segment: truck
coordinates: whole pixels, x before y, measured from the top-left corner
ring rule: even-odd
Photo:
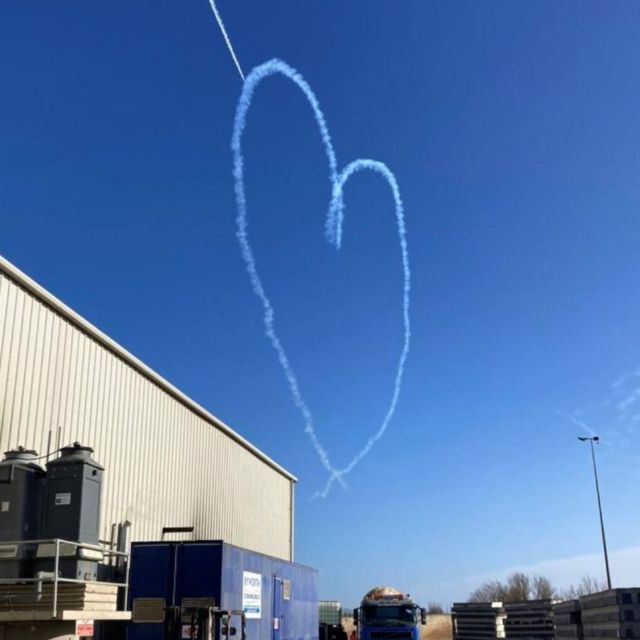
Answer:
[[[420,640],[421,634],[421,624],[426,624],[426,610],[420,607],[410,596],[390,587],[375,587],[367,592],[363,598],[359,608],[354,609],[353,613],[354,623],[356,627],[358,640]]]

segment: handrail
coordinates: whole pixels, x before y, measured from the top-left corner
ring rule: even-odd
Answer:
[[[54,543],[58,541],[62,544],[66,544],[78,547],[82,547],[98,549],[107,555],[113,555],[128,556],[129,554],[125,552],[109,550],[102,546],[84,542],[74,541],[58,538],[52,538],[50,539],[34,539],[11,541],[0,541],[0,547],[3,545],[20,545],[35,544]]]
[[[127,602],[129,587],[129,553],[105,548],[104,546],[57,538],[50,539],[40,539],[9,541],[0,541],[0,548],[4,545],[26,546],[30,545],[55,544],[54,569],[53,575],[42,575],[32,578],[0,578],[0,584],[41,583],[53,583],[52,617],[56,618],[58,614],[59,583],[96,584],[114,586],[118,589],[124,588],[124,611],[127,611]],[[98,550],[104,555],[121,557],[126,560],[125,582],[116,582],[96,580],[88,580],[63,577],[59,575],[60,567],[61,545],[70,545],[76,549],[83,548]]]

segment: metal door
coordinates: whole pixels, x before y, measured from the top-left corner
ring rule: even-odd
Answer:
[[[272,630],[273,628],[272,640],[281,640],[282,636],[283,606],[283,581],[281,578],[274,576],[273,583],[273,601]]]

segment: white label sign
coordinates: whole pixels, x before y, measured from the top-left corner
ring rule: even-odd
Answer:
[[[9,512],[10,508],[10,502],[8,501],[2,501],[1,504],[1,511],[4,512]]]
[[[261,574],[249,572],[243,572],[242,603],[243,610],[247,619],[260,619],[262,607],[261,599],[262,589],[262,578]]]
[[[71,493],[55,493],[55,506],[67,505],[71,505]]]

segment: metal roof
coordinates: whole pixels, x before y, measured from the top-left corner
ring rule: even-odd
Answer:
[[[128,364],[163,390],[202,418],[221,431],[275,470],[293,482],[297,482],[297,478],[252,444],[218,418],[190,398],[128,351],[49,292],[1,255],[0,256],[0,270],[22,287],[34,295],[47,305]]]

